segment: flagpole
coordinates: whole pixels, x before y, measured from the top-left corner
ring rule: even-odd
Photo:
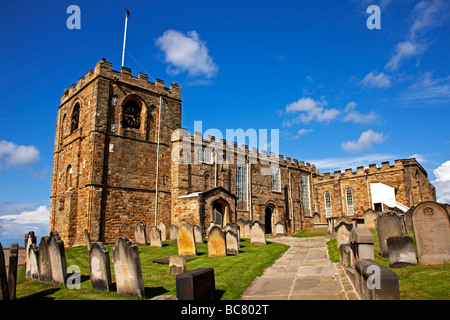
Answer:
[[[127,10],[125,21],[124,38],[123,43],[122,60],[122,68],[124,65],[124,61],[125,49],[126,39],[127,25],[127,21],[129,16],[129,12],[127,8],[126,10]]]

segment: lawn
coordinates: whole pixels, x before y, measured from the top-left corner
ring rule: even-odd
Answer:
[[[421,265],[395,269],[390,268],[390,262],[389,258],[384,258],[379,255],[380,251],[377,237],[376,230],[372,229],[371,231],[374,236],[374,245],[375,261],[397,273],[399,279],[400,291],[400,298],[403,300],[450,300],[450,264],[438,265]],[[327,241],[330,259],[334,262],[339,262],[339,252],[336,240]]]
[[[270,242],[265,246],[252,245],[249,239],[241,239],[239,254],[212,258],[208,257],[207,243],[197,245],[197,258],[187,262],[187,270],[193,270],[199,268],[209,267],[214,269],[215,277],[216,299],[229,300],[238,299],[246,288],[258,276],[288,249],[286,245]],[[75,247],[65,249],[67,266],[78,265],[81,271],[81,289],[69,289],[65,286],[61,286],[25,279],[25,267],[18,270],[17,299],[45,299],[68,300],[88,300],[143,299],[138,297],[122,295],[115,292],[99,292],[92,289],[89,274],[89,254],[86,247]],[[152,259],[177,255],[177,242],[163,241],[163,248],[139,247],[140,256],[145,290],[145,300],[160,295],[176,295],[175,276],[169,274],[169,265],[153,263]],[[115,290],[115,281],[113,265],[111,260],[111,269],[113,286]],[[106,245],[111,257],[111,249],[114,245]]]

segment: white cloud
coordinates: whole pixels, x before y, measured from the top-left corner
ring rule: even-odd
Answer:
[[[450,161],[446,161],[433,171],[436,178],[436,180],[432,182],[436,186],[437,201],[440,202],[450,203]]]
[[[201,41],[196,31],[191,31],[186,34],[173,30],[168,30],[163,33],[163,35],[156,39],[156,45],[165,53],[165,62],[170,64],[167,69],[167,73],[175,75],[186,71],[190,76],[205,76],[208,78],[215,76],[218,70],[218,66],[214,62],[212,58],[209,54],[205,42]]]
[[[420,76],[417,82],[412,85],[402,93],[401,98],[408,103],[415,102],[419,103],[421,105],[425,104],[442,103],[446,103],[450,102],[450,76],[439,78],[433,78],[432,72],[427,72]]]
[[[292,126],[293,124],[304,123],[308,123],[312,121],[323,122],[328,122],[332,120],[337,117],[341,113],[335,109],[326,109],[323,107],[327,105],[327,102],[323,100],[321,101],[315,100],[311,98],[306,98],[304,97],[300,99],[287,105],[285,109],[285,114],[300,114],[294,118],[289,120],[285,120],[283,123],[284,126]]]
[[[49,226],[50,210],[47,206],[43,205],[36,209],[23,211],[18,214],[12,214],[0,215],[0,235],[2,238],[19,239],[23,239],[23,234],[31,231],[35,231],[36,236],[41,235],[47,235]],[[3,203],[0,203],[0,208],[1,214],[5,212]],[[17,205],[17,209],[21,207],[21,205]]]
[[[374,88],[386,88],[391,86],[391,82],[388,76],[382,72],[376,74],[376,72],[372,71],[366,75],[360,82],[361,85],[365,87]]]
[[[374,131],[370,129],[363,132],[357,141],[351,141],[345,142],[341,144],[341,148],[350,153],[354,153],[363,151],[369,149],[371,149],[373,144],[375,143],[379,144],[386,140],[386,137],[381,133],[374,132]]]
[[[368,114],[364,114],[356,110],[357,103],[353,102],[349,102],[345,108],[344,113],[345,113],[344,122],[351,122],[361,124],[365,124],[372,123],[378,121],[378,118],[376,114],[372,111]]]
[[[423,0],[416,5],[411,15],[412,22],[404,41],[398,43],[391,58],[385,66],[385,69],[393,71],[397,70],[403,61],[410,57],[423,53],[426,49],[427,45],[427,40],[425,37],[425,33],[432,28],[441,25],[444,18],[447,14],[447,4],[441,0]]]
[[[2,165],[6,164],[7,167],[19,166],[33,164],[39,160],[39,151],[36,147],[31,145],[29,146],[22,145],[18,145],[12,142],[2,140],[0,143],[0,172],[2,168]]]

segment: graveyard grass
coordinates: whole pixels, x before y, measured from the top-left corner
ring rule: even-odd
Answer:
[[[65,286],[59,286],[47,283],[26,279],[24,266],[18,272],[17,299],[86,300],[118,300],[129,299],[133,300],[148,299],[160,295],[176,295],[175,275],[169,275],[169,265],[153,263],[152,259],[178,255],[177,242],[163,241],[163,248],[152,248],[148,245],[139,248],[145,291],[145,297],[141,298],[120,294],[116,292],[115,284],[114,267],[111,259],[112,255],[111,251],[112,245],[105,245],[110,254],[113,292],[101,292],[93,290],[90,283],[89,254],[86,247],[65,248],[67,266],[76,265],[80,267],[81,273],[81,289],[69,289]],[[250,285],[254,278],[261,275],[266,268],[270,266],[287,250],[288,246],[268,241],[266,246],[252,245],[249,239],[241,239],[239,253],[234,255],[229,254],[225,257],[208,257],[207,243],[203,244],[197,244],[197,258],[187,262],[187,270],[209,267],[214,268],[216,293],[215,299],[230,300],[239,299],[245,289]]]
[[[377,236],[375,228],[370,230],[374,237],[374,245],[375,261],[397,273],[399,279],[400,291],[400,298],[403,300],[450,300],[450,264],[438,265],[420,265],[394,269],[390,267],[390,262],[389,258],[384,258],[380,256],[380,250]],[[330,259],[334,262],[339,262],[339,251],[336,240],[327,241]],[[411,232],[409,235],[414,238],[414,236]]]

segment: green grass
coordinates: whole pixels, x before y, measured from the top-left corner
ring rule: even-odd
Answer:
[[[252,245],[248,239],[241,239],[239,254],[212,258],[208,257],[207,243],[197,245],[197,258],[187,262],[187,270],[193,270],[199,268],[209,267],[214,269],[216,293],[216,299],[231,300],[238,299],[246,288],[250,285],[254,278],[261,275],[265,269],[271,265],[288,249],[286,245],[270,242],[265,246]],[[86,247],[75,247],[65,249],[67,266],[76,265],[80,267],[81,273],[81,289],[69,289],[65,286],[61,286],[25,279],[25,267],[18,270],[17,299],[46,299],[69,300],[98,300],[131,299],[143,299],[137,297],[120,294],[116,292],[99,292],[92,289],[89,274],[89,255]],[[151,262],[155,258],[167,257],[178,254],[176,242],[164,241],[163,248],[139,247],[140,257],[145,290],[145,299],[168,294],[176,296],[175,276],[169,274],[169,266],[165,264],[158,264]],[[115,290],[115,281],[113,265],[111,260],[111,269],[113,286]],[[106,245],[111,257],[111,249],[114,245]]]
[[[292,235],[294,237],[302,238],[303,237],[311,237],[326,236],[328,228],[326,227],[317,227],[313,228],[307,228],[300,231],[299,232]]]
[[[375,261],[397,273],[399,279],[400,293],[401,300],[450,300],[450,264],[436,265],[420,265],[403,268],[394,269],[390,267],[390,262],[389,258],[384,258],[380,256],[380,250],[376,230],[372,229],[371,231],[374,236],[374,247]],[[336,240],[327,241],[330,259],[334,262],[339,262],[339,252]],[[413,236],[413,234],[408,235]]]

